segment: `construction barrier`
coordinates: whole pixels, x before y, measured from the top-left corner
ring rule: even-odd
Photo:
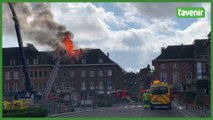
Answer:
[[[2,102],[3,106],[2,104],[3,108],[3,110],[10,110],[11,108],[11,102],[5,101]]]
[[[27,104],[26,100],[22,99],[18,100],[12,100],[11,102],[9,101],[3,101],[2,105],[3,103],[3,110],[15,110],[19,109],[22,110],[27,108]]]

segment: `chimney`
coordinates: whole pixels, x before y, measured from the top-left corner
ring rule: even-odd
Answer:
[[[33,44],[29,43],[27,43],[26,47],[32,50],[37,50],[34,46]]]
[[[109,53],[107,51],[107,56],[109,59]]]
[[[150,68],[150,65],[148,63],[147,68]]]
[[[182,42],[181,47],[181,52],[185,52],[184,51],[183,45],[184,46]]]
[[[161,52],[162,54],[165,50],[165,47],[161,47]]]

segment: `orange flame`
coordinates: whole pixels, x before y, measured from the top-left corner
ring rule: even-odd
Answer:
[[[64,43],[66,48],[67,55],[68,55],[77,59],[78,58],[80,57],[80,50],[74,50],[74,45],[72,39],[71,40],[68,33],[65,33]]]

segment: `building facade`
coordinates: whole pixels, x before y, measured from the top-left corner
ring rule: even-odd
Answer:
[[[157,58],[152,61],[154,68],[155,66],[154,79],[158,79],[162,81],[167,81],[170,85],[170,86],[175,88],[175,90],[183,92],[188,88],[185,86],[193,81],[204,79],[207,77],[207,56],[205,52],[205,49],[204,44],[206,40],[207,39],[199,39],[201,40],[196,40],[190,45],[185,45],[181,44],[181,45],[168,46],[167,48],[162,48],[161,53]]]
[[[150,70],[151,70],[149,65],[147,65],[147,67],[142,69],[137,73],[129,72],[131,73],[126,73],[125,76],[125,81],[126,89],[128,92],[130,96],[134,101],[138,101],[140,96],[140,91],[145,89],[149,89],[150,88],[150,84],[152,80],[152,76]]]
[[[71,56],[65,55],[60,62],[59,68],[55,80],[54,84],[52,87],[52,92],[75,92],[85,97],[85,99],[89,99],[92,93],[110,93],[117,89],[124,89],[124,78],[123,80],[124,74],[122,68],[118,64],[114,62],[106,55],[99,49],[84,49],[81,55],[77,59]],[[59,56],[56,51],[52,52],[47,51],[43,52],[38,51],[34,46],[29,44],[27,47],[24,47],[25,56],[28,67],[30,80],[33,87],[33,90],[37,92],[41,95],[49,79],[51,73]],[[3,48],[3,91],[4,95],[13,94],[24,90],[25,79],[24,75],[22,71],[22,63],[20,57],[19,50],[18,46],[14,48]]]

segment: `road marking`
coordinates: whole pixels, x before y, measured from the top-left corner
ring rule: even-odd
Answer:
[[[127,105],[125,106],[119,106],[112,108],[115,109],[125,109],[123,108],[127,109],[136,108],[140,108],[144,106],[142,105]]]
[[[139,108],[143,106],[141,105],[136,106],[139,107]]]
[[[129,108],[129,106],[125,106],[124,108]]]
[[[129,108],[134,108],[136,106],[134,105]]]

